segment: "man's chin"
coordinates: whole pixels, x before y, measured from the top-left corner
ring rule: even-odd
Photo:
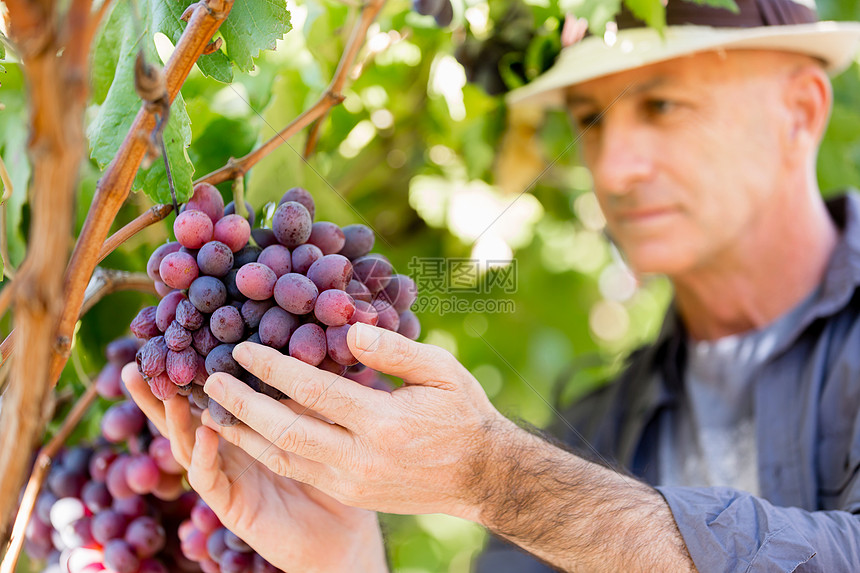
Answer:
[[[637,248],[624,251],[626,262],[637,275],[662,275],[673,276],[685,274],[694,267],[694,260],[687,252],[667,247],[650,246],[649,248]]]

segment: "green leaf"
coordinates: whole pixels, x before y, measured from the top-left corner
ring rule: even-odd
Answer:
[[[287,9],[285,0],[244,0],[235,2],[230,14],[219,30],[225,42],[226,54],[242,72],[247,72],[253,69],[254,65],[253,59],[257,57],[262,49],[275,49],[276,42],[291,30],[290,14]]]
[[[665,27],[665,7],[661,0],[624,0],[625,5],[629,8],[631,12],[635,17],[644,22],[649,26],[661,32]]]
[[[716,8],[721,8],[726,9],[734,13],[739,13],[739,9],[737,5],[734,0],[684,0],[698,5],[703,5],[710,6]]]
[[[101,169],[111,161],[129,130],[142,103],[134,90],[134,60],[141,45],[149,61],[159,62],[154,45],[151,41],[142,42],[142,38],[150,37],[152,25],[145,15],[139,26],[134,25],[128,3],[117,3],[109,20],[116,26],[118,33],[104,37],[96,47],[96,59],[101,62],[116,60],[115,74],[108,80],[106,73],[100,80],[100,89],[104,89],[104,83],[111,82],[96,117],[87,129],[93,156]],[[191,140],[190,120],[187,115],[182,97],[178,95],[171,108],[170,118],[163,134],[177,194],[177,200],[182,202],[190,196],[192,189],[192,177],[194,170],[185,151]],[[149,198],[157,202],[170,202],[170,197],[162,158],[147,170],[140,170],[135,181],[135,189],[142,188]],[[142,30],[142,37],[135,33],[136,28]],[[151,11],[143,9],[142,14],[150,15]]]
[[[5,59],[6,55],[6,47],[4,43],[0,41],[0,59]]]
[[[580,18],[586,18],[589,24],[589,30],[592,34],[600,36],[604,34],[607,23],[613,20],[621,8],[621,0],[574,0],[561,3],[563,10]]]

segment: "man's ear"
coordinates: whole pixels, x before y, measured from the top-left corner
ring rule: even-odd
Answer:
[[[829,118],[833,98],[831,82],[820,64],[811,62],[800,65],[787,77],[784,95],[784,101],[788,111],[788,131],[790,147],[801,152],[817,147],[824,134]]]

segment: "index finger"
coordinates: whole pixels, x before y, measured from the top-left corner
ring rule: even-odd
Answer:
[[[253,374],[272,386],[280,390],[296,402],[319,413],[338,424],[354,431],[361,427],[366,418],[366,411],[378,412],[383,406],[382,399],[391,399],[389,394],[376,391],[288,356],[283,355],[275,349],[262,345],[246,342],[236,346],[233,351],[234,358],[245,368]]]

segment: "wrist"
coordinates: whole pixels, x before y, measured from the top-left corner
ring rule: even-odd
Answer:
[[[351,573],[355,571],[360,571],[370,573],[389,573],[383,537],[377,514],[369,511],[359,527],[355,528],[357,533],[353,540],[352,551],[344,552],[344,558],[337,569],[337,573]]]

